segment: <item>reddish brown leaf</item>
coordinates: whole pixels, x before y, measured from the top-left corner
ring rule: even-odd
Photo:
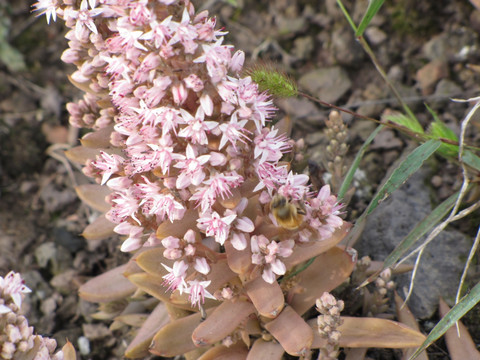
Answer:
[[[350,275],[354,266],[351,256],[345,251],[338,247],[334,247],[318,256],[312,264],[305,270],[298,275],[299,282],[298,284],[300,288],[305,289],[305,291],[294,295],[290,304],[299,314],[303,314],[315,304],[316,299],[320,297],[324,292],[328,292],[334,289],[346,280]]]
[[[254,342],[254,343],[248,354],[247,359],[248,360],[268,359],[269,360],[281,360],[285,351],[279,343],[271,341],[267,342],[260,338]]]
[[[448,329],[445,334],[445,338],[449,352],[451,360],[480,360],[480,352],[476,348],[476,346],[471,337],[466,327],[458,320],[458,332],[457,331],[457,327],[455,325]],[[450,309],[443,299],[440,299],[439,308],[440,317],[444,317]],[[459,331],[460,336],[457,335]]]
[[[262,277],[258,275],[258,277],[246,283],[244,286],[248,296],[253,303],[259,314],[268,318],[275,318],[280,312],[283,309],[285,301],[282,290],[277,282],[270,284],[264,281]]]
[[[75,349],[71,342],[67,340],[67,342],[62,348],[63,356],[64,360],[76,360],[77,358]]]
[[[313,340],[313,333],[311,328],[295,310],[291,306],[286,306],[278,317],[265,325],[265,327],[275,338],[282,346],[287,353],[294,356],[300,356],[305,355],[311,347]]]
[[[94,221],[85,228],[82,234],[84,238],[91,241],[102,240],[114,235],[115,233],[113,230],[116,225],[106,219],[104,215],[100,215],[102,216],[97,217]]]
[[[341,333],[340,342],[341,347],[361,348],[365,347],[386,348],[398,348],[417,347],[421,345],[426,338],[423,334],[400,323],[389,320],[379,318],[355,317],[342,317],[343,323],[338,329]],[[316,319],[307,321],[314,331],[315,338],[312,347],[316,348],[325,346],[323,337],[322,339],[316,329]]]
[[[100,155],[100,150],[102,149],[96,149],[88,148],[84,146],[77,146],[65,151],[65,154],[68,159],[76,164],[85,165],[86,161],[90,159],[95,159],[97,155]]]
[[[327,239],[319,241],[314,241],[310,243],[296,247],[296,248],[292,255],[284,260],[285,266],[289,269],[296,265],[308,260],[311,258],[316,256],[327,251],[338,244],[345,237],[352,225],[349,223],[345,222],[343,226],[335,231],[331,237]]]
[[[196,229],[196,227],[198,216],[198,211],[194,209],[188,209],[181,220],[177,220],[172,222],[167,220],[161,223],[157,229],[156,235],[160,240],[168,236],[174,236],[180,238],[184,236],[187,230],[192,229]]]
[[[87,133],[88,134],[84,135],[80,141],[83,146],[90,148],[107,148],[111,146],[110,139],[111,134],[113,130],[113,124],[104,128],[99,129],[95,131]]]
[[[160,302],[139,329],[135,337],[126,349],[125,354],[127,358],[141,358],[148,356],[149,353],[148,348],[152,340],[155,333],[169,322],[169,318],[168,313],[164,304]]]
[[[230,241],[226,241],[224,245],[227,256],[227,261],[229,266],[231,270],[238,274],[245,274],[251,266],[251,258],[252,254],[249,247],[241,251],[234,248]]]
[[[218,345],[212,348],[205,352],[202,356],[197,359],[200,360],[244,360],[247,358],[248,350],[243,343],[237,343],[229,347],[227,347],[222,345]]]
[[[150,350],[151,353],[159,356],[170,357],[181,355],[196,349],[196,347],[192,340],[192,333],[194,330],[202,321],[200,313],[196,313],[174,321],[161,328],[154,336]],[[206,310],[209,316],[214,309]]]
[[[220,304],[194,331],[192,335],[193,342],[198,346],[210,345],[225,338],[227,336],[232,333],[247,316],[255,312],[255,308],[250,302],[238,300],[234,301],[228,300]]]
[[[132,294],[136,290],[136,286],[123,276],[123,273],[127,265],[125,264],[104,273],[88,281],[79,288],[79,296],[84,299],[91,302],[108,302],[126,298]]]
[[[103,213],[108,211],[112,206],[105,201],[105,197],[111,193],[111,190],[107,186],[103,186],[96,184],[84,184],[76,187],[75,189],[77,194],[79,198],[89,206],[98,211]]]
[[[420,331],[418,324],[414,316],[409,309],[407,305],[403,306],[403,301],[395,291],[394,297],[396,308],[397,317],[400,322],[406,325],[415,330]],[[403,351],[403,355],[402,359],[407,360],[411,357],[416,350],[415,348],[404,348]],[[426,351],[424,351],[417,356],[417,360],[428,360],[428,357]]]

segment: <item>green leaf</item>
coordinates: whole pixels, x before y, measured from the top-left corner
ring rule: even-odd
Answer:
[[[424,161],[430,157],[440,146],[442,143],[438,140],[431,139],[413,150],[401,164],[394,170],[392,174],[386,182],[377,192],[377,193],[365,211],[366,215],[368,215],[384,200],[394,191],[399,187],[414,173],[420,168]]]
[[[357,37],[362,36],[365,30],[370,23],[373,18],[377,13],[384,2],[384,0],[370,0],[367,10],[358,27],[355,34]]]
[[[445,139],[454,141],[458,143],[458,138],[456,134],[442,122],[436,113],[426,103],[425,105],[434,119],[429,128],[427,133],[434,139]],[[457,145],[442,143],[442,144],[438,151],[441,155],[453,157],[457,157],[458,155],[459,146]]]
[[[422,133],[423,135],[424,131],[422,127],[416,118],[412,118],[408,116],[401,113],[394,113],[385,116],[385,119],[391,121],[396,124],[403,126],[415,132]]]
[[[462,161],[469,166],[478,171],[480,171],[480,157],[476,155],[472,152],[468,150],[465,150],[463,153],[462,157]]]
[[[360,162],[364,155],[369,145],[380,131],[385,127],[381,125],[374,130],[366,140],[358,152],[343,181],[338,194],[338,199],[342,199],[349,188],[353,180],[355,173],[359,166]]]
[[[463,297],[460,302],[456,305],[448,312],[446,316],[441,319],[427,337],[427,338],[424,342],[410,358],[409,360],[413,360],[423,351],[435,341],[440,337],[452,326],[477,304],[480,302],[480,282],[470,292],[470,293]]]
[[[367,279],[361,286],[368,284],[376,278],[381,271],[394,265],[406,251],[412,247],[420,238],[434,227],[453,207],[460,192],[456,192],[440,204],[428,215],[419,223],[410,232],[396,247],[385,260],[381,270],[378,271]]]

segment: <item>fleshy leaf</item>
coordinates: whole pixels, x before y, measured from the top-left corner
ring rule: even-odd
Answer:
[[[96,156],[100,155],[100,150],[102,149],[98,149],[88,148],[84,146],[77,146],[65,151],[65,154],[68,159],[76,164],[85,165],[86,161],[90,159],[94,159],[97,157]]]
[[[453,325],[479,302],[480,298],[480,284],[476,284],[474,288],[460,300],[460,302],[453,307],[437,324],[430,332],[428,336],[420,347],[410,359],[415,359],[418,354],[429,346],[433,342],[441,336]]]
[[[231,270],[238,274],[245,274],[248,270],[252,264],[251,259],[252,254],[249,246],[241,251],[234,248],[230,241],[226,241],[224,245],[228,264]]]
[[[220,304],[193,332],[192,339],[196,346],[204,346],[213,344],[216,342],[221,340],[233,332],[247,316],[255,312],[255,308],[252,303],[245,301],[238,300],[234,301],[228,300]]]
[[[192,333],[194,330],[202,321],[200,313],[196,313],[174,321],[161,328],[155,335],[153,339],[152,344],[149,350],[153,354],[166,357],[171,357],[184,354],[195,349],[196,347],[192,340]],[[214,309],[210,309],[206,311],[208,317]]]
[[[335,247],[319,255],[311,265],[298,275],[298,286],[306,291],[294,295],[290,304],[299,314],[303,314],[315,304],[316,299],[320,297],[324,292],[328,292],[334,289],[346,280],[350,275],[355,264],[352,260],[352,256],[339,247]]]
[[[415,317],[411,312],[407,305],[404,305],[403,301],[395,291],[394,297],[396,309],[397,317],[400,322],[410,327],[415,330],[420,331],[418,324]],[[403,359],[407,359],[415,352],[415,348],[407,348],[403,350]],[[424,350],[419,356],[419,360],[428,360],[427,354]]]
[[[156,234],[157,238],[162,239],[168,236],[173,236],[181,238],[185,235],[186,231],[190,229],[196,229],[197,220],[198,216],[198,212],[194,209],[190,209],[185,212],[184,216],[181,220],[177,220],[172,222],[167,220],[161,223],[157,229]]]
[[[144,251],[136,258],[136,262],[139,267],[143,270],[150,274],[155,275],[161,277],[167,274],[167,270],[162,266],[162,263],[170,267],[174,266],[172,261],[164,258],[163,256],[164,248],[152,248]]]
[[[237,343],[229,347],[221,345],[216,346],[212,348],[205,352],[202,356],[197,359],[200,360],[245,360],[248,354],[248,350],[244,344],[238,341]]]
[[[476,359],[480,359],[480,354],[467,329],[462,323],[461,321],[457,321],[457,326],[453,326],[448,329],[445,334],[445,338],[450,357],[453,360]],[[443,299],[440,299],[439,308],[439,313],[442,318],[448,313],[450,309]]]
[[[284,296],[279,284],[276,281],[271,284],[265,282],[261,276],[258,277],[244,284],[244,286],[248,296],[253,303],[259,314],[268,318],[275,318],[283,308],[285,303]]]
[[[115,228],[115,224],[106,219],[104,215],[100,215],[102,216],[97,217],[94,221],[85,228],[82,234],[83,237],[88,240],[94,241],[98,240],[102,240],[114,235],[115,233],[113,229]]]
[[[123,276],[123,273],[127,265],[127,264],[117,267],[89,280],[79,288],[79,296],[84,299],[91,302],[108,302],[126,298],[136,290],[136,286]]]
[[[148,348],[152,340],[154,335],[159,329],[167,324],[170,319],[164,303],[160,302],[148,317],[141,327],[139,329],[135,337],[131,342],[125,352],[125,356],[128,358],[143,358],[149,355]]]
[[[223,259],[218,261],[211,266],[211,271],[206,276],[205,280],[210,280],[211,282],[207,289],[212,294],[238,275],[231,271],[227,263],[227,259]],[[184,303],[190,304],[189,299],[189,294],[185,293],[181,294],[177,291],[172,294],[171,299],[172,303],[176,304],[179,303],[181,304]],[[211,299],[205,299],[205,308],[207,308],[218,305],[218,301]],[[194,273],[185,280],[194,280],[198,275]]]
[[[269,360],[281,360],[285,351],[279,343],[271,341],[265,341],[259,337],[254,343],[248,354],[247,359],[248,360],[268,359]]]
[[[89,206],[98,211],[103,213],[108,211],[112,206],[105,201],[105,197],[111,193],[111,190],[107,186],[103,186],[96,184],[83,184],[74,188],[79,198]]]
[[[294,356],[301,356],[306,354],[309,350],[311,348],[314,336],[311,328],[303,319],[292,307],[289,306],[284,308],[278,317],[265,325],[265,327],[275,338],[282,346],[287,353]]]
[[[320,241],[316,241],[296,247],[292,255],[285,259],[284,262],[287,268],[290,269],[294,266],[299,264],[327,251],[335,246],[342,241],[348,232],[352,225],[350,223],[344,222],[341,228],[336,229],[330,238]]]
[[[171,294],[166,287],[162,286],[163,279],[161,277],[147,273],[138,273],[129,276],[128,279],[139,288],[147,293],[164,302],[170,302],[170,298]],[[182,309],[191,310],[191,306],[189,302],[182,304],[174,304]]]
[[[341,333],[339,344],[341,347],[362,348],[366,347],[385,348],[398,348],[417,347],[425,340],[425,336],[419,332],[403,324],[386,319],[362,317],[342,317],[343,323],[338,329]],[[316,348],[324,346],[325,340],[318,334],[316,319],[308,320],[308,322],[314,331],[315,336],[312,348]]]
[[[111,146],[110,139],[111,134],[113,130],[113,124],[112,126],[108,126],[86,134],[82,137],[80,141],[83,146],[90,148],[107,148]]]
[[[62,347],[62,349],[64,360],[76,360],[77,358],[75,349],[71,342],[67,340],[66,344]]]

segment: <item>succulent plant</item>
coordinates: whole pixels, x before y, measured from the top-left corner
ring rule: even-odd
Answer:
[[[285,352],[295,356],[306,356],[313,348],[327,348],[330,341],[317,331],[317,321],[306,314],[325,292],[330,292],[349,278],[357,260],[355,251],[339,245],[351,226],[341,218],[342,206],[327,184],[315,193],[308,184],[309,176],[294,173],[281,157],[293,147],[284,121],[270,125],[276,109],[267,92],[261,92],[251,77],[241,75],[245,54],[222,42],[225,32],[215,28],[216,22],[206,11],[196,14],[191,2],[171,0],[106,1],[44,0],[36,3],[36,10],[50,18],[62,17],[70,31],[66,34],[69,44],[61,59],[78,67],[70,77],[71,82],[86,93],[82,100],[67,105],[72,125],[93,129],[80,140],[82,145],[68,151],[69,159],[84,165],[84,173],[94,178],[97,183],[77,187],[79,197],[102,214],[86,228],[83,235],[90,240],[105,239],[116,233],[125,237],[120,250],[133,253],[128,263],[100,275],[80,287],[80,297],[101,304],[97,318],[114,318],[113,329],[125,323],[139,328],[124,355],[130,358],[144,357],[150,353],[165,356],[184,355],[186,359],[280,359]],[[337,343],[342,347],[410,347],[419,345],[425,337],[417,331],[385,319],[342,317],[336,330],[342,334]]]
[[[71,343],[67,343],[60,351],[55,352],[57,345],[56,341],[53,339],[34,334],[34,328],[28,324],[28,320],[21,312],[21,307],[25,294],[32,292],[25,284],[20,274],[11,271],[4,277],[0,277],[0,359],[29,360],[75,360],[76,356],[75,351]]]

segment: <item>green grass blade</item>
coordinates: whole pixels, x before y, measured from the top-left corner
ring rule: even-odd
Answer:
[[[358,152],[343,181],[338,194],[338,199],[342,199],[349,188],[353,180],[354,175],[359,166],[360,162],[364,155],[368,147],[373,140],[376,136],[385,126],[381,125],[374,130],[366,140]]]
[[[462,160],[463,162],[474,169],[478,171],[480,171],[480,157],[479,157],[472,152],[468,150],[465,150],[463,153]]]
[[[355,33],[357,30],[357,28],[350,15],[343,4],[341,0],[337,0],[337,3],[345,17],[353,30]]]
[[[392,174],[383,186],[378,190],[376,195],[370,203],[365,212],[368,216],[374,209],[394,191],[400,186],[414,173],[420,168],[424,161],[430,157],[440,146],[442,143],[438,140],[431,139],[418,147],[410,153],[404,161],[394,170]]]
[[[401,113],[394,113],[385,116],[385,119],[395,123],[396,124],[403,126],[415,132],[422,134],[424,133],[424,131],[422,127],[416,118],[412,118],[408,116]]]
[[[411,356],[409,360],[413,360],[423,351],[446,332],[446,331],[458,321],[480,301],[480,282],[470,292],[470,293],[463,297],[460,302],[456,305],[448,312],[446,316],[442,318],[432,330],[429,334],[424,342],[416,352]]]
[[[357,37],[362,36],[365,30],[370,23],[373,18],[377,13],[384,2],[384,0],[370,0],[369,3],[367,10],[358,27],[355,34]]]

